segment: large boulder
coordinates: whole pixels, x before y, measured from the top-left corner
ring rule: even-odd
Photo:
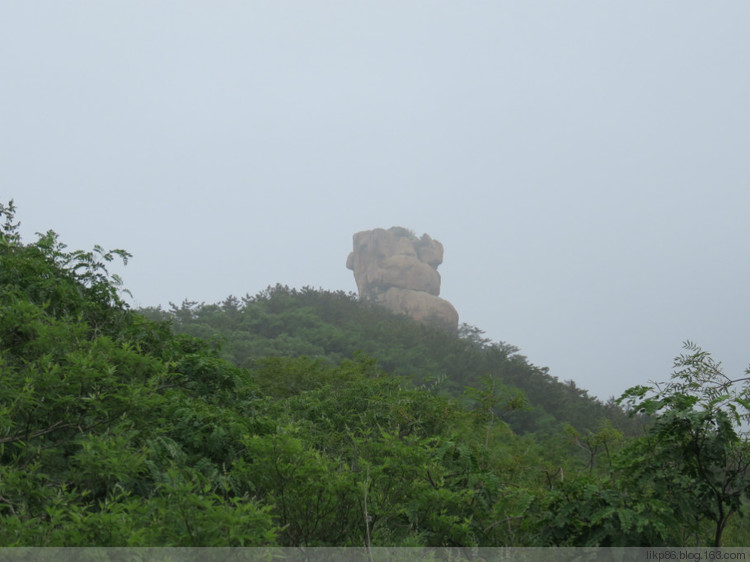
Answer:
[[[426,292],[394,287],[391,287],[376,300],[387,308],[395,312],[405,314],[420,322],[435,325],[453,333],[457,333],[458,323],[458,313],[451,303],[446,300]]]
[[[419,239],[410,231],[401,227],[393,227],[387,230],[377,229],[355,233],[353,237],[353,250],[348,257],[346,267],[353,270],[360,298],[380,303],[395,312],[406,314],[421,322],[438,325],[451,332],[458,331],[458,314],[449,302],[439,298],[441,277],[436,269],[443,259],[443,245],[425,234]]]

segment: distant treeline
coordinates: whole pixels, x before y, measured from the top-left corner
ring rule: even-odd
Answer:
[[[745,520],[750,482],[750,446],[739,430],[750,406],[747,380],[729,381],[709,354],[689,342],[668,383],[631,388],[621,399],[634,418],[630,420],[615,403],[602,404],[571,383],[561,383],[504,344],[487,341],[476,328],[464,327],[459,338],[428,328],[342,293],[276,287],[253,297],[211,305],[184,303],[169,310],[132,311],[122,299],[120,280],[106,271],[110,261],[129,257],[123,250],[69,251],[51,231],[29,244],[21,242],[12,204],[0,206],[0,547],[17,546],[455,546],[607,546],[750,545]]]
[[[521,391],[526,400],[524,406],[510,411],[498,412],[516,432],[556,432],[562,423],[568,423],[580,431],[596,431],[605,419],[627,434],[633,435],[642,429],[642,423],[627,416],[613,400],[603,404],[571,381],[561,382],[546,369],[534,366],[514,346],[484,338],[482,330],[465,324],[461,326],[458,338],[439,329],[421,324],[377,305],[359,301],[356,294],[276,285],[258,294],[240,299],[231,296],[218,305],[184,301],[180,306],[172,304],[169,310],[154,308],[140,310],[146,317],[159,320],[169,319],[175,331],[213,341],[221,350],[221,356],[241,367],[255,368],[268,357],[310,357],[332,364],[363,354],[376,360],[379,370],[404,377],[418,386],[428,386],[440,393],[456,397],[462,395],[467,387],[476,387],[485,382],[504,385],[509,393]]]

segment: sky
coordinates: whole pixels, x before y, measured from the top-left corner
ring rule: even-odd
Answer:
[[[115,266],[138,306],[165,306],[185,300],[212,303],[261,291],[272,284],[356,292],[353,273],[345,267],[354,232],[398,225],[439,240],[445,246],[441,295],[455,306],[462,321],[485,331],[485,337],[516,346],[529,361],[605,400],[637,384],[668,379],[683,341],[692,340],[721,360],[728,375],[740,377],[750,359],[750,1],[650,0],[336,1],[44,1],[0,2],[0,201],[14,200],[25,241],[52,228],[71,249],[122,248],[134,255],[127,267]]]

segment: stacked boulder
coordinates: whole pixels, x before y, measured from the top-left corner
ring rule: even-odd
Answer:
[[[356,233],[353,237],[353,250],[347,258],[347,268],[353,270],[360,298],[378,303],[395,312],[405,314],[421,322],[436,325],[454,334],[458,327],[458,314],[453,306],[446,300],[439,298],[441,279],[437,269],[443,258],[443,245],[426,234],[419,238],[406,228],[393,227],[387,230],[381,228]]]

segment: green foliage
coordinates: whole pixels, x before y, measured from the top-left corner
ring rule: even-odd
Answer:
[[[708,353],[689,341],[684,346],[687,352],[676,358],[674,373],[669,383],[635,387],[626,392],[621,400],[629,405],[633,412],[647,414],[655,420],[647,436],[630,444],[623,462],[629,476],[640,486],[648,485],[671,498],[680,523],[682,535],[696,537],[699,542],[708,542],[702,535],[703,522],[707,520],[713,524],[713,536],[710,542],[715,546],[721,546],[723,533],[730,519],[742,510],[750,492],[750,447],[745,436],[740,433],[741,423],[750,416],[748,405],[750,368],[743,379],[731,380]]]
[[[675,359],[675,369],[670,382],[630,388],[621,398],[633,415],[649,415],[651,422],[644,436],[631,440],[613,454],[605,448],[608,468],[605,478],[595,478],[593,470],[598,448],[621,441],[621,434],[606,426],[596,434],[582,435],[571,427],[568,432],[578,445],[590,454],[589,476],[556,483],[542,502],[543,530],[538,539],[541,543],[562,546],[607,546],[706,545],[721,546],[725,531],[729,529],[735,545],[742,545],[748,538],[740,539],[729,521],[745,510],[750,490],[750,450],[747,439],[740,431],[741,423],[748,419],[748,376],[734,381],[726,376],[709,354],[687,341],[684,353]]]
[[[633,495],[615,485],[612,481],[601,483],[587,477],[564,482],[554,488],[541,502],[542,515],[538,543],[544,546],[603,546],[608,547],[665,546],[677,544],[669,528],[673,518],[671,508],[667,500],[650,493],[643,495],[637,493]]]
[[[602,455],[603,452],[606,456],[606,462],[609,470],[611,471],[613,467],[613,461],[612,452],[622,441],[624,436],[621,432],[614,428],[608,420],[603,420],[597,432],[587,431],[582,433],[578,431],[570,425],[566,426],[565,431],[577,446],[586,452],[589,475],[592,475],[597,461]]]
[[[221,356],[237,365],[255,370],[272,369],[273,357],[308,357],[319,361],[318,369],[363,354],[376,359],[378,368],[393,375],[405,377],[414,384],[432,387],[444,394],[460,396],[467,387],[480,388],[487,377],[504,386],[507,392],[525,396],[526,406],[495,412],[516,431],[557,434],[565,422],[581,430],[596,431],[601,420],[607,418],[621,431],[634,435],[639,424],[628,418],[618,406],[602,404],[570,381],[562,383],[548,374],[548,370],[531,365],[513,346],[483,338],[481,330],[465,325],[461,327],[458,338],[433,327],[425,326],[376,305],[359,301],[356,295],[305,288],[298,290],[278,285],[258,294],[240,299],[230,297],[220,304],[208,305],[185,301],[181,306],[172,305],[170,310],[150,309],[142,311],[149,318],[172,321],[177,332],[221,341]]]
[[[102,330],[116,330],[125,312],[126,305],[119,296],[118,291],[122,284],[121,279],[115,275],[110,276],[105,265],[119,256],[125,264],[131,255],[122,250],[105,251],[98,245],[91,251],[66,251],[66,246],[59,241],[53,230],[39,236],[36,244],[22,245],[17,230],[19,223],[14,223],[15,209],[12,201],[6,206],[0,204],[0,213],[6,218],[0,236],[0,249],[3,266],[0,270],[0,286],[5,299],[22,296],[54,317],[77,317],[87,322],[97,334]]]
[[[125,251],[68,252],[51,231],[28,246],[21,242],[12,203],[0,207],[3,220],[0,238],[0,546],[443,546],[638,545],[747,543],[747,531],[736,521],[748,502],[748,445],[738,427],[749,417],[747,379],[731,382],[705,352],[693,346],[678,361],[670,384],[633,388],[622,398],[635,416],[630,424],[617,404],[594,401],[570,381],[563,384],[525,360],[514,347],[484,339],[480,330],[464,325],[458,339],[339,293],[278,287],[241,300],[230,297],[218,306],[184,302],[170,311],[131,312],[120,298],[120,281],[106,271],[106,264]]]
[[[207,408],[240,388],[240,370],[218,358],[216,350],[200,340],[172,334],[166,325],[149,321],[127,309],[118,296],[119,280],[108,275],[104,263],[128,254],[119,251],[67,252],[51,231],[29,246],[21,243],[11,204],[0,208],[5,220],[0,241],[0,497],[0,545],[26,545],[253,545],[274,543],[278,530],[269,514],[270,507],[229,492],[218,461],[231,461],[231,452],[220,440],[237,441],[248,425],[237,412],[230,423],[217,425],[207,441],[196,440],[196,432],[186,433],[173,416],[189,401]],[[159,453],[165,443],[171,443],[171,456]],[[222,410],[207,412],[206,417],[219,418]],[[184,440],[184,444],[171,440],[169,434]]]

